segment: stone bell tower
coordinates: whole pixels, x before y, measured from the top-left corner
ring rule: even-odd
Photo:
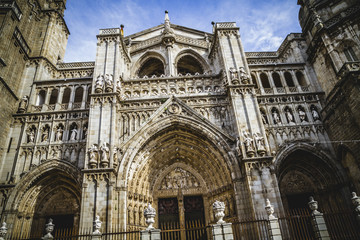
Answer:
[[[270,153],[265,131],[259,108],[255,91],[255,85],[250,77],[250,72],[239,34],[239,29],[234,22],[214,23],[214,40],[210,54],[210,58],[217,55],[225,70],[224,82],[227,87],[234,116],[234,124],[237,130],[237,140],[236,147],[239,161],[245,171],[243,173],[247,181],[237,182],[237,188],[242,190],[243,199],[239,199],[238,211],[248,215],[255,213],[257,208],[260,209],[265,204],[264,199],[269,198],[272,202],[281,204],[279,190],[271,186],[277,186],[276,181],[276,177],[272,170],[272,157]],[[271,190],[265,193],[260,190],[263,186],[267,186]],[[254,175],[257,179],[255,181],[250,177]],[[252,210],[247,206],[253,206]]]
[[[118,165],[118,156],[120,153],[120,149],[118,149],[116,139],[119,139],[118,133],[120,132],[117,128],[116,122],[117,116],[117,103],[119,102],[120,82],[124,73],[129,57],[123,41],[122,28],[115,28],[113,29],[102,29],[97,37],[97,51],[93,79],[91,95],[91,104],[89,114],[92,116],[89,121],[89,132],[87,142],[87,154],[85,162],[82,200],[84,204],[81,213],[81,227],[90,227],[96,215],[100,215],[100,218],[106,220],[106,228],[110,228],[112,221],[117,218],[113,214],[117,209],[113,203],[117,191],[113,190],[116,176],[115,172]]]

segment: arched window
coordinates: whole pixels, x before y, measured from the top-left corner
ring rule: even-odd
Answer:
[[[37,97],[36,104],[37,106],[41,106],[45,103],[46,91],[44,90],[40,90],[40,92],[39,92]]]
[[[57,89],[53,89],[51,93],[49,104],[52,105],[57,103],[58,95],[58,91]]]
[[[344,53],[348,61],[358,61],[358,59],[354,51],[351,47],[348,47],[344,49]]]
[[[259,88],[258,87],[255,75],[253,74],[251,74],[252,82],[255,86],[255,88]]]
[[[204,71],[201,65],[198,60],[193,57],[189,55],[185,55],[178,60],[177,67],[177,73],[179,74],[185,75],[189,73],[192,75],[193,75],[196,73],[203,74]]]
[[[62,104],[66,104],[70,102],[71,90],[70,88],[66,88],[64,91],[62,100]]]
[[[82,102],[83,96],[83,87],[78,87],[75,92],[74,104],[75,103],[77,103]]]
[[[300,86],[306,86],[306,83],[303,73],[299,71],[297,71],[296,74],[297,79]]]
[[[145,61],[138,72],[138,77],[140,78],[144,78],[142,77],[146,76],[150,77],[154,75],[159,76],[163,74],[164,74],[164,66],[162,61],[156,58],[152,57]]]
[[[283,87],[281,82],[280,75],[278,73],[274,72],[272,75],[272,76],[274,83],[275,87],[281,88],[282,87]]]
[[[285,72],[284,76],[285,78],[286,83],[288,87],[293,87],[295,86],[291,75],[289,72]]]
[[[91,87],[88,89],[86,102],[89,103],[90,103],[91,98],[90,97],[90,93],[91,95],[92,88]]]
[[[267,75],[265,73],[261,73],[260,76],[261,81],[263,88],[271,88],[270,85]]]

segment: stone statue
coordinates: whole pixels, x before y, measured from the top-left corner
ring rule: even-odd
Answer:
[[[265,153],[266,149],[265,151],[265,144],[264,139],[259,133],[255,133],[254,135],[254,139],[256,143],[257,149],[257,151],[261,154]]]
[[[5,235],[6,235],[8,229],[7,228],[7,224],[4,222],[3,222],[1,227],[0,230],[0,240],[4,240],[5,239]]]
[[[268,124],[267,117],[265,113],[263,112],[261,112],[261,117],[263,124]]]
[[[96,144],[93,144],[89,149],[88,151],[89,155],[89,162],[90,168],[94,168],[96,167],[98,162],[97,159],[97,155],[98,149]]]
[[[229,68],[230,76],[231,80],[236,79],[237,79],[237,72],[235,68],[231,67]]]
[[[111,92],[113,88],[113,75],[111,74],[106,74],[105,77],[105,88],[107,92]]]
[[[294,123],[294,118],[290,110],[288,109],[286,109],[286,114],[285,112],[286,116],[286,117],[289,123]]]
[[[100,146],[101,154],[101,164],[103,167],[107,167],[109,162],[109,149],[107,141],[106,143],[105,141],[101,147]]]
[[[240,156],[242,155],[241,150],[241,144],[240,137],[237,137],[236,142],[236,151],[239,157]]]
[[[277,111],[273,111],[272,115],[273,114],[274,123],[277,124],[281,123],[281,120],[279,115]]]
[[[22,113],[25,112],[28,106],[29,97],[26,94],[21,100],[19,104],[18,113]]]
[[[243,67],[240,67],[239,69],[240,79],[243,84],[248,84],[249,82],[249,76]]]
[[[77,126],[73,126],[75,127],[71,130],[70,141],[74,141],[77,140],[77,132],[78,134]]]
[[[62,141],[63,131],[62,127],[60,126],[59,125],[56,131],[55,137],[55,141]]]
[[[312,114],[312,118],[313,116],[314,121],[320,120],[319,114],[318,113],[315,108],[312,108],[311,112]]]
[[[49,134],[49,130],[46,126],[43,130],[42,134],[41,139],[42,142],[46,142],[48,139]]]
[[[87,128],[88,127],[84,126],[83,131],[83,139],[86,139],[87,137]]]
[[[314,198],[312,196],[309,198],[310,202],[308,204],[310,209],[312,210],[312,215],[317,215],[321,213],[318,210],[318,202],[314,200]]]
[[[99,93],[103,91],[102,90],[104,85],[104,77],[103,75],[99,75],[96,80],[95,85],[95,92]]]
[[[246,149],[246,153],[251,157],[253,156],[254,152],[253,144],[253,140],[246,131],[243,132],[244,138],[244,144]]]
[[[35,139],[35,131],[32,129],[30,129],[27,131],[28,143],[34,143]]]
[[[100,220],[100,217],[97,215],[94,222],[94,230],[93,234],[97,235],[102,233],[100,231],[102,223]]]
[[[52,233],[53,229],[54,231],[54,227],[55,225],[53,224],[53,220],[50,218],[48,223],[46,225],[46,229],[45,227],[46,233],[46,235],[41,239],[52,239],[54,238],[51,233]]]
[[[301,121],[302,122],[306,121],[306,113],[300,108],[298,109],[299,117]]]

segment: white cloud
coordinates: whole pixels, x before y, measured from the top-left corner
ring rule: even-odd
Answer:
[[[101,0],[91,3],[91,8],[86,0],[78,0],[68,3],[68,9],[65,13],[65,18],[69,26],[71,33],[65,59],[66,62],[75,61],[94,61],[96,49],[96,34],[98,34],[98,29],[103,28],[119,27],[120,24],[125,24],[125,36],[161,24],[164,18],[163,11],[168,8],[171,21],[176,24],[204,31],[211,31],[211,21],[219,22],[232,21],[236,21],[239,27],[245,51],[276,51],[288,33],[300,30],[297,20],[298,7],[294,0],[270,0],[266,1],[258,0],[254,1],[236,0],[227,0],[210,2],[204,1],[195,2],[198,7],[191,7],[191,1],[178,5],[164,1],[154,5],[154,0],[144,3],[129,0],[119,1],[111,1]]]

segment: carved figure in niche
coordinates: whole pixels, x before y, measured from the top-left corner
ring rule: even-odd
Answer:
[[[236,142],[236,151],[239,157],[240,156],[242,155],[241,150],[241,144],[240,137],[237,137]]]
[[[229,68],[230,76],[231,80],[236,79],[237,79],[237,72],[235,68],[231,67]]]
[[[87,133],[88,135],[87,130],[88,130],[86,124],[83,129],[83,137],[82,135],[83,139],[86,139],[87,137]]]
[[[240,67],[239,69],[240,79],[243,84],[248,84],[249,82],[249,76],[243,67]]]
[[[201,87],[199,87],[195,90],[197,90],[197,93],[202,93],[203,91]]]
[[[102,167],[107,167],[109,162],[109,147],[107,142],[104,142],[102,146],[100,147],[101,153],[101,163]]]
[[[318,113],[315,108],[316,107],[312,107],[311,111],[313,119],[314,119],[314,121],[320,120],[320,117]]]
[[[121,88],[121,83],[120,79],[117,79],[116,82],[116,91],[119,92],[120,92]]]
[[[263,124],[268,124],[268,122],[266,114],[262,111],[261,112],[261,116]]]
[[[286,115],[286,117],[289,123],[294,123],[294,118],[290,110],[287,108],[285,113]]]
[[[63,131],[64,131],[61,125],[59,125],[56,131],[55,137],[55,141],[62,141]]]
[[[299,117],[301,121],[302,122],[306,122],[306,114],[303,110],[303,109],[299,107],[298,110]]]
[[[246,153],[251,157],[254,156],[254,150],[253,143],[253,139],[251,138],[249,133],[245,131],[243,131],[244,140],[244,144],[246,149]]]
[[[113,75],[111,74],[106,74],[105,77],[105,89],[107,92],[111,92],[113,89]]]
[[[88,151],[89,155],[89,162],[90,168],[95,168],[97,166],[98,160],[97,162],[97,157],[98,149],[96,144],[93,144],[89,149]]]
[[[103,91],[102,90],[104,85],[104,77],[103,75],[99,75],[96,80],[95,85],[95,92],[99,93]]]
[[[49,133],[49,128],[47,125],[43,130],[41,137],[41,141],[44,142],[48,141]]]
[[[254,136],[254,138],[256,145],[258,153],[262,156],[266,152],[265,147],[265,143],[264,139],[259,133],[255,133]]]
[[[27,143],[34,143],[35,139],[35,133],[34,129],[29,129],[27,132]]]
[[[71,129],[70,141],[74,141],[77,140],[77,134],[78,132],[77,127],[75,124],[72,130]]]
[[[279,115],[277,111],[278,110],[274,110],[272,114],[273,114],[274,124],[278,124],[281,123],[281,120]]]
[[[25,112],[28,106],[28,102],[29,98],[26,94],[21,100],[19,104],[18,113],[22,113]]]
[[[226,119],[226,108],[225,107],[221,107],[220,112],[220,118],[222,119]]]

